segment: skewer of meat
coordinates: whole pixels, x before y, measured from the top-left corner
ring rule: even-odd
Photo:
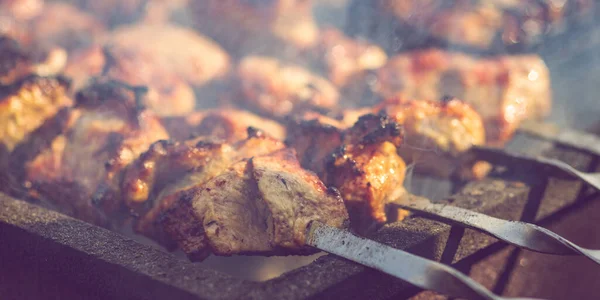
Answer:
[[[99,80],[77,93],[74,106],[65,108],[44,123],[38,130],[29,134],[26,140],[22,141],[10,157],[12,165],[11,170],[21,170],[15,174],[31,194],[55,205],[65,213],[96,224],[111,227],[116,220],[106,220],[106,214],[117,210],[121,207],[117,197],[122,170],[155,141],[169,137],[157,117],[150,111],[139,106],[141,92],[120,82]]]
[[[456,97],[471,105],[482,117],[485,123],[488,143],[501,145],[510,139],[522,121],[541,119],[549,114],[552,103],[549,72],[542,59],[534,55],[512,56],[503,56],[479,59],[463,54],[432,49],[414,51],[392,57],[384,67],[376,71],[377,83],[372,87],[375,93],[386,99],[398,96],[411,99],[442,99],[446,96]]]

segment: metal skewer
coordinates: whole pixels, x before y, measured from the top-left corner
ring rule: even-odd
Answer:
[[[426,259],[367,239],[356,236],[347,231],[326,225],[319,222],[313,221],[309,226],[307,244],[324,251],[378,270],[403,280],[418,287],[451,296],[467,299],[488,299],[497,300],[518,298],[505,298],[494,294],[481,285],[462,273],[444,264]]]
[[[471,147],[471,152],[475,154],[477,158],[494,163],[505,163],[509,160],[515,160],[532,163],[539,165],[557,169],[567,174],[582,180],[600,192],[600,173],[591,173],[579,171],[566,163],[559,160],[546,158],[539,156],[532,156],[515,153],[510,153],[504,150],[479,146]]]
[[[412,196],[406,203],[396,202],[394,204],[411,211],[418,212],[437,220],[444,221],[463,226],[483,232],[513,245],[534,251],[543,253],[563,255],[581,255],[585,256],[596,263],[600,265],[600,250],[594,250],[581,247],[575,244],[555,233],[542,227],[528,223],[516,221],[509,221],[489,216],[469,210],[449,205],[431,203],[428,199]]]
[[[532,136],[559,143],[575,149],[581,150],[595,155],[600,156],[600,137],[593,134],[571,129],[559,128],[552,124],[533,122],[525,122],[519,127],[518,131]]]

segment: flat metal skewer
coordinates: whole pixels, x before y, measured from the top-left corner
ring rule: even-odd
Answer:
[[[480,146],[475,146],[470,149],[477,157],[479,159],[485,160],[494,163],[505,164],[510,160],[514,161],[514,160],[531,163],[556,169],[562,171],[562,172],[580,179],[600,192],[600,173],[591,173],[579,171],[566,163],[559,160],[546,158],[539,156],[533,156],[508,152],[504,150]]]
[[[596,135],[580,131],[566,128],[560,128],[552,124],[533,122],[525,122],[519,127],[518,131],[528,135],[555,142],[569,147],[587,152],[594,155],[600,156],[600,137],[596,136]]]
[[[561,236],[545,228],[529,223],[517,221],[509,221],[493,217],[466,209],[444,204],[435,204],[424,198],[415,196],[411,196],[409,200],[404,202],[397,201],[394,204],[411,211],[421,213],[428,217],[473,229],[488,234],[513,245],[530,250],[543,253],[562,255],[582,255],[600,265],[600,250],[594,250],[581,247],[573,243]]]
[[[393,248],[374,241],[356,236],[347,231],[326,225],[319,222],[313,221],[309,226],[307,244],[324,251],[378,270],[403,280],[411,284],[424,289],[434,291],[445,295],[467,299],[489,299],[498,300],[519,298],[505,298],[494,294],[481,285],[462,273],[444,264],[423,258],[398,249]]]

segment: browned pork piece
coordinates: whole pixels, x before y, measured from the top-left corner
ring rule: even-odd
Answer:
[[[43,199],[58,206],[63,212],[93,223],[104,226],[109,226],[104,213],[111,213],[120,207],[119,183],[122,175],[122,170],[134,160],[155,141],[169,137],[157,118],[151,111],[138,107],[140,92],[119,82],[109,81],[97,81],[78,93],[75,106],[63,110],[28,137],[27,141],[18,146],[11,160],[16,164],[13,169],[24,168],[23,182]]]
[[[374,86],[375,92],[385,98],[391,98],[399,96],[411,99],[441,99],[445,96],[452,96],[464,101],[473,107],[482,117],[484,121],[488,143],[501,144],[509,139],[522,121],[526,119],[537,119],[548,115],[551,107],[551,95],[549,71],[540,57],[534,55],[504,56],[482,59],[478,59],[462,54],[432,49],[412,52],[395,56],[382,68],[377,71],[377,82]]]
[[[9,85],[0,85],[0,131],[0,190],[7,192],[17,192],[20,187],[17,180],[7,173],[16,171],[10,165],[10,157],[12,152],[20,152],[18,146],[26,141],[32,133],[36,131],[47,120],[52,118],[64,107],[71,105],[72,101],[67,95],[69,88],[68,80],[61,77],[40,77],[32,75],[18,80]]]
[[[485,143],[485,131],[481,118],[470,106],[456,99],[447,99],[443,102],[422,101],[394,99],[380,104],[371,109],[348,111],[337,119],[308,113],[289,122],[287,129],[288,137],[285,143],[296,149],[302,166],[317,173],[327,184],[339,189],[348,209],[353,228],[367,231],[375,226],[394,220],[389,218],[390,214],[386,210],[387,202],[400,200],[406,191],[402,188],[406,168],[405,161],[415,164],[417,170],[440,176],[458,175],[469,178],[482,178],[490,168],[487,164],[472,161],[462,155],[473,145],[481,145]],[[358,114],[364,114],[354,123]]]
[[[209,136],[231,142],[242,140],[248,138],[247,129],[249,127],[256,128],[277,139],[281,140],[285,139],[285,128],[277,122],[266,118],[261,117],[249,112],[241,110],[224,108],[211,110],[196,111],[185,116],[177,117],[163,118],[163,123],[170,135],[171,139],[179,141],[187,140],[192,137]]]
[[[104,51],[106,56],[105,60],[104,75],[135,85],[145,85],[149,87],[149,93],[145,104],[161,116],[172,116],[183,115],[192,111],[197,103],[192,88],[204,88],[225,76],[229,67],[229,57],[219,46],[209,39],[200,35],[193,31],[185,28],[167,24],[145,24],[122,27],[113,32],[106,41]],[[199,104],[204,107],[209,102],[213,103],[217,101],[201,98]]]
[[[276,118],[281,118],[293,112],[314,109],[332,108],[338,103],[339,94],[336,88],[327,80],[297,65],[287,64],[274,58],[255,56],[250,56],[242,59],[237,68],[236,75],[236,87],[239,94],[234,96],[237,103],[241,106],[246,107],[261,114]]]
[[[319,221],[335,227],[342,228],[346,226],[348,217],[344,204],[337,190],[326,188],[316,175],[301,168],[292,149],[287,148],[267,154],[255,156],[232,165],[217,176],[182,193],[173,207],[166,212],[161,221],[166,231],[192,260],[201,260],[211,253],[225,256],[237,254],[258,255],[283,255],[312,253],[316,250],[306,246],[306,230],[311,221]]]
[[[300,161],[303,167],[315,172],[323,179],[325,183],[338,189],[346,204],[350,217],[352,227],[357,231],[365,233],[386,222],[396,220],[387,220],[386,204],[391,201],[396,201],[404,195],[403,181],[406,165],[398,153],[398,147],[402,145],[403,133],[402,126],[384,114],[378,115],[367,112],[354,122],[354,117],[338,120],[329,117],[307,114],[288,123],[286,144],[296,149]]]
[[[245,55],[249,53],[259,54],[280,55],[300,49],[308,49],[317,43],[318,35],[318,29],[311,13],[312,0],[285,0],[263,1],[227,0],[209,0],[207,1],[190,1],[190,8],[193,13],[193,19],[198,29],[214,39],[221,44],[231,53],[237,56]]]
[[[173,142],[161,141],[156,143],[133,164],[128,169],[122,183],[123,198],[130,209],[139,217],[135,225],[135,230],[168,246],[169,239],[156,224],[157,220],[174,202],[185,191],[199,185],[217,176],[232,165],[242,160],[276,151],[284,148],[284,143],[265,135],[263,132],[249,127],[247,138],[233,143],[229,143],[205,137],[181,142]]]
[[[486,141],[486,132],[482,118],[474,109],[464,102],[454,98],[444,98],[441,102],[427,101],[415,101],[399,99],[392,99],[380,104],[379,108],[392,119],[402,125],[405,131],[405,141],[399,149],[400,155],[409,163],[414,163],[416,170],[446,178],[455,175],[467,179],[482,179],[491,168],[487,163],[468,160],[462,155],[475,145],[484,145]]]

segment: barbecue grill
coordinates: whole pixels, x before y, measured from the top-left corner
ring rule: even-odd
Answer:
[[[142,240],[107,230],[5,194],[0,194],[0,294],[2,299],[78,299],[168,299],[322,299],[335,298],[379,299],[428,298],[434,295],[393,277],[330,254],[318,257],[313,262],[264,281],[254,281],[211,269],[200,263],[191,263],[174,254],[162,251]],[[597,191],[564,172],[542,170],[539,165],[522,162],[503,155],[498,161],[507,168],[497,168],[485,180],[460,183],[415,174],[411,179],[411,192],[430,199],[434,202],[462,208],[507,220],[518,220],[537,224],[561,233],[585,246],[599,246],[592,212],[599,212]],[[523,252],[490,236],[427,216],[417,216],[387,225],[367,237],[378,242],[447,264],[467,274],[498,294],[521,296],[550,296],[532,283],[530,291],[515,286],[514,280],[525,280],[522,273],[515,273]],[[595,68],[595,61],[599,59],[600,31],[594,21],[595,11],[591,20],[568,23],[561,31],[549,34],[538,44],[525,49],[540,54],[548,64],[552,77],[554,108],[550,121],[559,127],[599,133],[595,89],[600,74]],[[538,155],[562,161],[579,170],[589,172],[600,170],[598,158],[589,152],[552,141],[551,131],[545,140],[522,134],[517,135],[507,148],[533,156]],[[364,15],[369,8],[360,6],[367,2],[353,1],[348,18]],[[595,241],[586,241],[581,232],[566,231],[575,225],[592,230]],[[358,29],[349,23],[347,31],[354,35],[365,35],[376,39],[372,31]],[[581,263],[583,258],[551,256],[547,260]],[[599,269],[586,261],[581,265],[589,266],[592,274]],[[526,253],[527,257],[540,257],[537,253]],[[584,289],[581,296],[589,296]]]

